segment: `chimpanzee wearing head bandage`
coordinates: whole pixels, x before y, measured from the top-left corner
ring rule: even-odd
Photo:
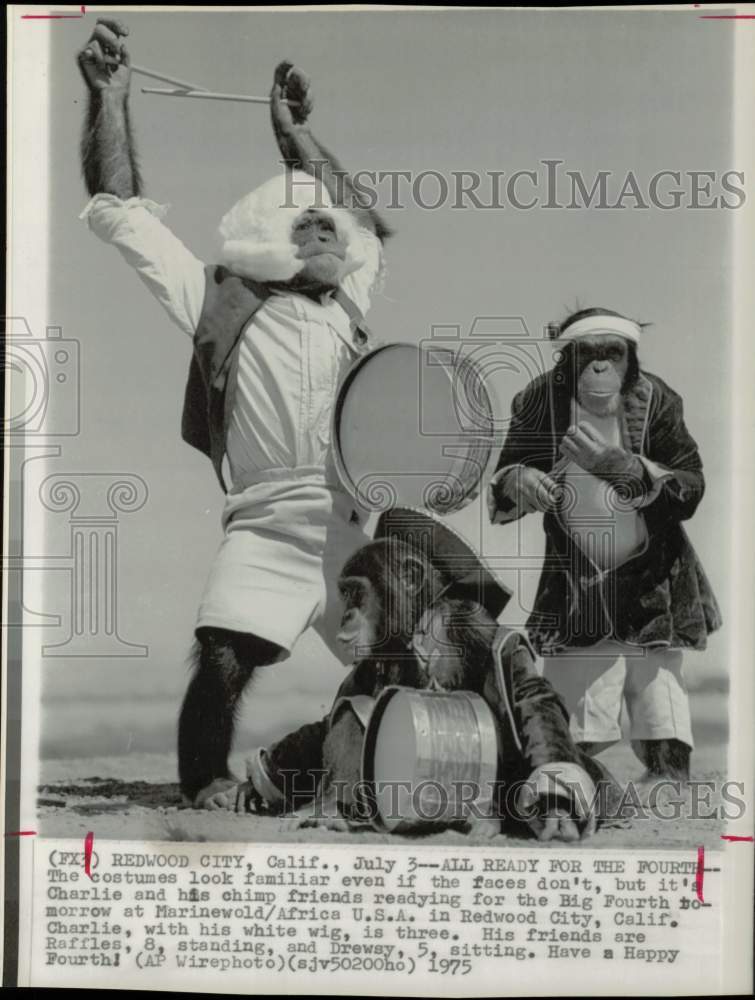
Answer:
[[[637,356],[642,326],[614,311],[596,308],[578,311],[555,329],[559,351],[555,368],[536,378],[514,398],[507,437],[487,494],[491,521],[503,525],[533,511],[543,511],[546,537],[545,561],[528,627],[530,639],[545,659],[545,673],[570,710],[573,737],[593,754],[620,739],[621,703],[627,703],[633,748],[650,776],[688,777],[692,738],[688,700],[682,672],[682,650],[705,648],[707,635],[720,626],[720,613],[710,585],[681,523],[693,515],[705,488],[698,448],[684,424],[682,398],[657,376],[641,369]]]

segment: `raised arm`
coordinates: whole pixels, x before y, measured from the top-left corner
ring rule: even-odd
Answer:
[[[91,230],[102,240],[116,248],[183,332],[193,337],[201,313],[205,288],[204,266],[163,223],[164,207],[142,198],[142,187],[130,122],[128,102],[130,74],[130,60],[123,41],[129,30],[123,23],[111,18],[99,18],[91,37],[77,55],[77,61],[88,90],[89,100],[81,146],[82,169],[86,186],[92,200],[83,213]]]
[[[347,209],[356,217],[359,224],[373,232],[382,242],[393,233],[379,215],[368,203],[368,199],[356,189],[350,176],[335,157],[312,133],[307,123],[313,104],[308,77],[289,62],[281,62],[276,69],[271,96],[271,114],[273,128],[280,151],[287,166],[304,170],[321,180],[328,190],[335,204]],[[295,102],[290,107],[284,100]]]
[[[131,70],[129,56],[122,38],[128,35],[128,28],[120,21],[110,18],[99,18],[91,37],[78,54],[77,61],[88,90],[88,105],[81,145],[82,170],[89,194],[110,193],[124,200],[141,194],[141,183],[130,122],[128,101]]]

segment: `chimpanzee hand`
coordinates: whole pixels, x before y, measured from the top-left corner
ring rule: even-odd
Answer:
[[[579,824],[570,807],[570,802],[565,798],[561,801],[556,797],[539,793],[537,789],[524,785],[520,791],[518,801],[518,809],[526,819],[528,825],[539,841],[545,842],[556,839],[566,842],[574,842],[594,831],[594,825],[581,833]]]
[[[271,110],[274,123],[277,129],[286,134],[290,132],[297,126],[305,124],[312,110],[313,100],[311,95],[309,78],[289,61],[279,63],[275,71],[273,88],[271,92]],[[284,103],[291,100],[291,104]]]
[[[534,799],[529,805],[532,815],[527,821],[530,828],[538,840],[545,842],[555,839],[567,842],[575,842],[581,839],[585,839],[594,833],[596,825],[594,814],[586,819],[575,815],[570,803],[567,799],[551,801],[550,797],[542,796]],[[524,805],[524,797],[520,796],[520,806]]]
[[[596,831],[597,815],[594,807],[595,789],[589,776],[579,765],[554,763],[537,767],[519,790],[516,799],[517,812],[534,833],[538,840],[545,841],[556,839],[572,842],[589,837]]]
[[[129,29],[120,21],[113,18],[98,18],[92,35],[77,55],[77,60],[80,70],[88,88],[93,91],[127,94],[131,73],[129,56],[124,43],[121,39],[129,34]]]
[[[340,813],[336,791],[331,788],[322,793],[318,793],[318,798],[297,810],[282,817],[281,822],[281,828],[285,831],[292,831],[308,828],[316,828],[348,833],[355,825],[363,828],[364,824],[353,824]]]
[[[566,842],[577,842],[582,836],[576,823],[566,809],[555,809],[548,812],[537,821],[533,821],[530,825],[539,841],[546,842],[554,839]]]
[[[514,502],[522,513],[554,510],[560,496],[560,488],[557,482],[548,475],[532,467],[519,465],[509,469],[503,477],[492,485],[494,500],[500,508],[504,499]]]
[[[560,445],[561,454],[570,459],[586,471],[616,485],[620,485],[632,496],[640,496],[644,491],[644,468],[637,456],[607,442],[596,428],[585,422],[581,422],[575,426],[570,426]]]

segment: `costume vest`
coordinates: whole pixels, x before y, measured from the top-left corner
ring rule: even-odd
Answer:
[[[238,356],[243,331],[272,291],[265,285],[236,276],[223,266],[209,265],[206,269],[206,287],[202,311],[193,342],[194,348],[185,392],[181,430],[183,440],[210,458],[222,489],[226,491],[222,468],[227,433],[234,404],[237,380]],[[357,306],[339,289],[335,294],[336,300],[349,315],[357,350],[363,350],[369,336]]]

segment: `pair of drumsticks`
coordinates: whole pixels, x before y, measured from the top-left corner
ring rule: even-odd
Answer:
[[[258,104],[270,104],[270,99],[266,97],[221,93],[210,91],[203,87],[195,84],[162,74],[142,66],[131,64],[131,71],[156,80],[173,85],[173,89],[166,89],[147,87],[141,87],[142,93],[156,94],[164,96],[240,102]],[[299,102],[283,101],[291,106],[296,106]]]

